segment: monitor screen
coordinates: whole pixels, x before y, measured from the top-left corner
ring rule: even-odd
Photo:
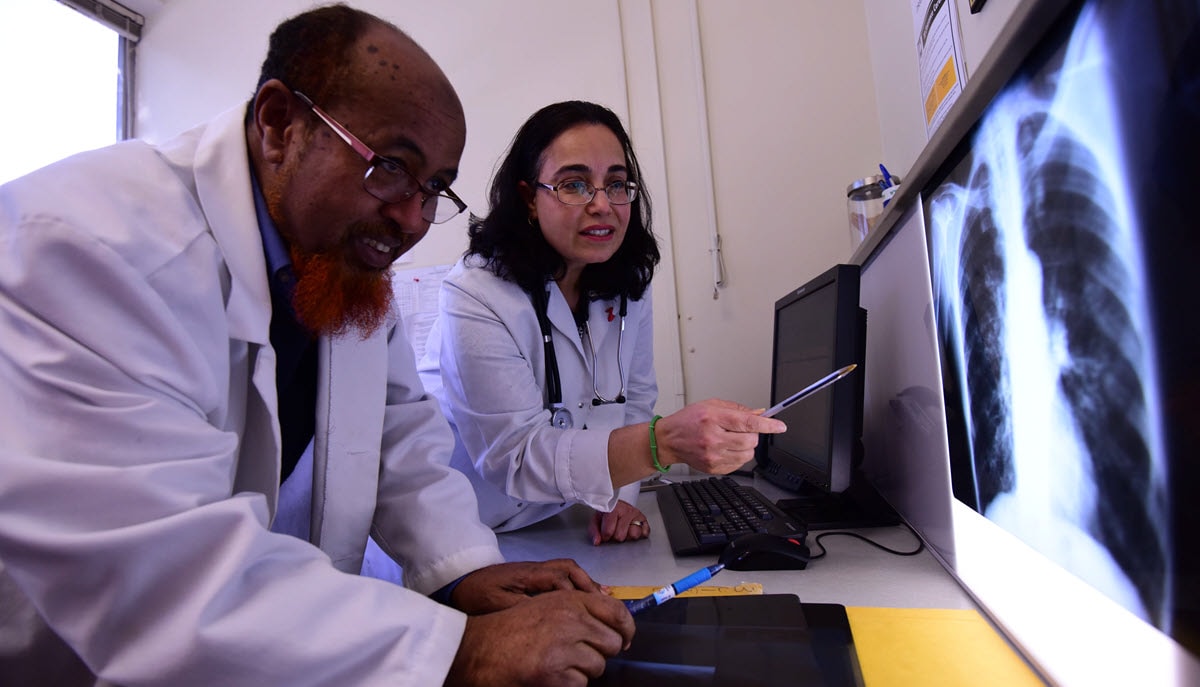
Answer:
[[[778,403],[811,383],[846,365],[863,363],[865,312],[859,308],[859,266],[837,265],[776,301],[775,308],[771,393],[771,404]],[[760,442],[759,471],[774,482],[792,491],[817,490],[824,493],[840,493],[850,485],[853,469],[861,455],[862,369],[856,369],[846,378],[781,411],[777,417],[788,425],[787,433],[764,436]]]
[[[1168,0],[1092,0],[1071,3],[985,111],[969,135],[923,191],[955,497],[1157,629],[1198,652],[1200,647],[1197,522],[1200,404],[1200,235],[1191,205],[1200,134],[1200,7]]]

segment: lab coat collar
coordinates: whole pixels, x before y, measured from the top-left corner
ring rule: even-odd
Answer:
[[[561,336],[562,340],[570,342],[574,351],[579,355],[581,360],[586,359],[581,338],[572,313],[557,283],[551,281],[546,284],[549,291],[547,315],[552,327],[557,330]]]
[[[243,122],[245,106],[239,106],[219,115],[200,131],[192,163],[197,198],[211,232],[221,251],[229,276],[226,314],[229,337],[249,343],[250,368],[253,387],[272,421],[247,427],[242,450],[275,454],[275,463],[258,460],[243,463],[256,473],[245,477],[254,483],[264,485],[272,518],[277,507],[279,463],[281,439],[278,423],[278,402],[275,384],[275,353],[269,342],[271,305],[261,233],[258,229],[250,177],[251,173]]]
[[[558,330],[564,340],[569,341],[582,360],[591,360],[590,349],[585,353],[588,344],[584,343],[577,326],[573,314],[556,282],[550,281],[546,283],[549,293],[548,316],[552,327]],[[589,302],[588,317],[590,332],[596,350],[601,350],[607,338],[618,336],[620,331],[619,301],[607,300],[595,300]]]
[[[197,194],[208,224],[221,250],[230,272],[231,284],[226,308],[231,336],[242,340],[265,345],[269,341],[270,298],[261,235],[257,227],[250,177],[250,165],[244,131],[244,105],[229,110],[215,118],[204,130],[197,146],[194,165]]]

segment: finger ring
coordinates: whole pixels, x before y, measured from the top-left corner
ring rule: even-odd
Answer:
[[[631,525],[641,527],[645,525],[644,521],[636,520],[631,522]]]

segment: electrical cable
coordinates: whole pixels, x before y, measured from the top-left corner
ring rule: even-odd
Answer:
[[[828,536],[847,536],[859,539],[888,553],[899,556],[914,556],[924,551],[925,546],[923,540],[907,522],[903,522],[904,526],[909,530],[918,541],[917,549],[910,551],[900,551],[892,549],[856,532],[844,531],[828,531],[819,533],[811,538],[812,544],[820,548],[820,553],[811,554],[810,560],[816,560],[826,555],[827,549],[820,543],[822,539]]]

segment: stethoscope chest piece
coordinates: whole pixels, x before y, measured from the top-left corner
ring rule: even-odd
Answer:
[[[573,418],[569,410],[561,407],[552,410],[551,421],[551,425],[559,429],[569,429],[573,427]]]

